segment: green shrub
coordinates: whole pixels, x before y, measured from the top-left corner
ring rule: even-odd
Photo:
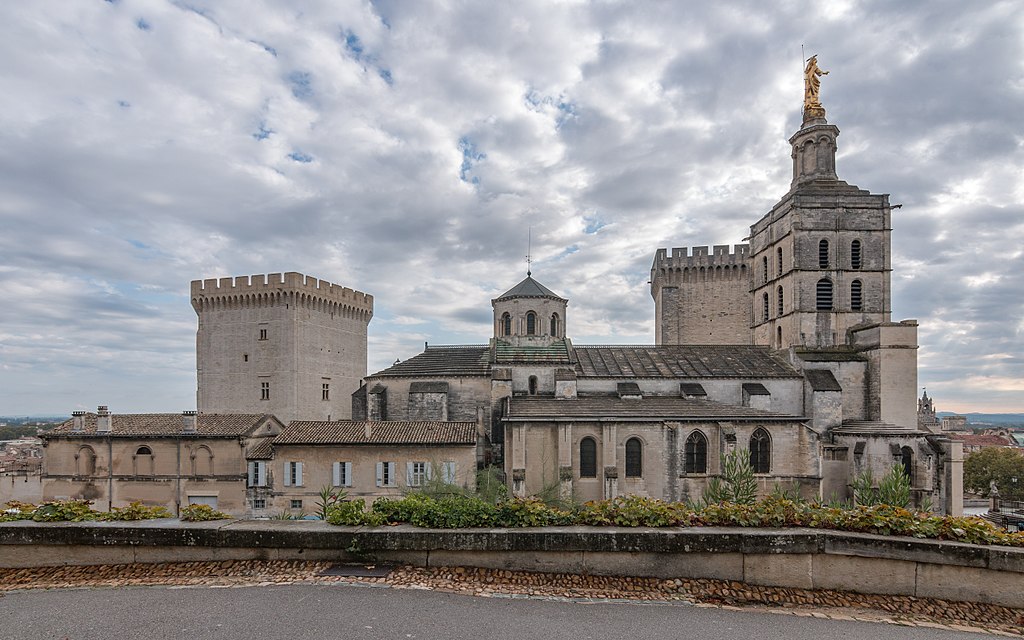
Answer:
[[[64,501],[54,501],[46,502],[37,507],[33,513],[32,518],[35,522],[80,521],[95,520],[99,514],[90,508],[91,502],[86,500],[66,500]]]
[[[416,526],[434,528],[453,528],[486,527],[495,526],[497,522],[497,511],[496,507],[474,496],[448,496],[436,500],[428,499],[424,502],[423,507],[414,513],[413,518],[408,522]]]
[[[584,505],[579,514],[577,523],[582,524],[603,526],[652,527],[681,526],[690,524],[692,520],[692,512],[683,503],[668,503],[653,498],[631,495],[626,495],[609,500],[589,502]]]
[[[879,484],[878,493],[878,500],[882,504],[907,508],[910,503],[910,479],[906,474],[904,468],[900,465],[894,465],[882,479]]]
[[[878,503],[878,498],[874,483],[873,473],[870,468],[866,468],[853,479],[852,486],[855,505],[871,506]]]
[[[136,501],[124,507],[114,508],[112,511],[98,514],[97,519],[104,521],[133,521],[160,518],[168,518],[173,517],[172,513],[162,506],[146,506],[141,503]]]
[[[213,509],[210,505],[202,504],[192,504],[181,508],[179,517],[182,521],[193,522],[197,522],[217,520],[230,518],[231,516],[222,512]]]
[[[757,484],[749,457],[749,451],[744,449],[734,449],[725,455],[722,464],[722,473],[721,478],[712,478],[709,482],[702,501],[707,505],[725,502],[739,504],[752,504],[757,498]]]
[[[316,504],[317,508],[316,514],[319,519],[326,521],[332,507],[346,500],[348,494],[342,489],[336,489],[326,485],[321,487],[318,494],[319,498]]]
[[[0,511],[0,522],[4,522],[20,520],[30,520],[37,507],[34,504],[17,501],[8,501],[5,505],[4,509]]]
[[[372,504],[372,511],[383,515],[387,522],[398,523],[408,523],[413,521],[417,514],[421,512],[432,499],[422,494],[413,493],[401,498],[396,499],[388,498],[379,498]]]
[[[571,512],[551,507],[540,500],[535,498],[513,498],[497,503],[496,508],[496,526],[513,528],[524,527],[555,526],[571,525],[576,523],[576,516]]]

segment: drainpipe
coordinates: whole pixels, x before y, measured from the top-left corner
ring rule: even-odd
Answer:
[[[181,495],[181,437],[179,434],[176,438],[176,453],[177,457],[176,464],[176,494],[175,513],[176,517],[180,517]]]
[[[108,448],[108,512],[112,511],[112,501],[113,479],[112,468],[113,470],[112,445],[112,436],[108,434],[106,437]]]

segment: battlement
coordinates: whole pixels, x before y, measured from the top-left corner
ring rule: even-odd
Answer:
[[[190,285],[192,305],[196,311],[214,306],[237,306],[287,304],[314,306],[327,310],[335,308],[365,315],[367,322],[373,313],[373,296],[356,290],[296,272],[286,272],[214,279],[194,280]]]
[[[683,247],[672,248],[670,256],[665,248],[657,250],[652,267],[652,271],[663,269],[680,269],[698,267],[733,266],[745,266],[749,258],[749,244],[736,244],[730,252],[730,245],[714,245],[709,252],[709,246],[695,246],[691,248]]]

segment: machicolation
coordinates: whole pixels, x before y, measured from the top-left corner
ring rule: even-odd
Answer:
[[[356,290],[295,272],[286,272],[214,279],[194,280],[190,284],[191,303],[197,313],[203,310],[250,307],[271,306],[285,304],[314,309],[329,313],[337,313],[369,321],[373,312],[373,296]]]

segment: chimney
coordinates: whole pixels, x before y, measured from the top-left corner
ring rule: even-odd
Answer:
[[[197,434],[197,412],[193,410],[182,411],[183,434]]]
[[[80,432],[84,431],[85,421],[85,411],[72,411],[72,432]]]
[[[102,434],[108,434],[111,432],[112,422],[112,418],[107,405],[100,405],[97,409],[97,423],[96,432]]]

